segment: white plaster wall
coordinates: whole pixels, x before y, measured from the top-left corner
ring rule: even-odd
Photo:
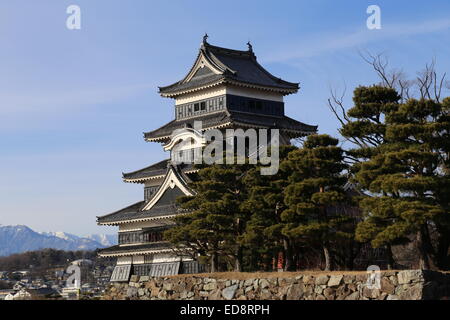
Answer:
[[[117,260],[117,265],[133,264],[132,263],[132,257],[130,256],[126,257],[118,257]]]
[[[150,221],[138,222],[127,223],[119,225],[119,232],[136,231],[144,229],[142,228],[152,227],[156,227],[169,225],[173,225],[175,223],[169,219],[161,219],[159,220],[154,220]]]
[[[278,93],[260,90],[256,89],[233,86],[228,86],[222,85],[215,87],[211,88],[202,90],[198,92],[188,93],[180,96],[175,99],[175,105],[179,105],[210,98],[227,94],[236,95],[253,98],[260,99],[275,101],[279,102],[283,102],[283,95]]]

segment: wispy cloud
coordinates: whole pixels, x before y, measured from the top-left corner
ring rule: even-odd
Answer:
[[[441,19],[439,20],[431,20],[418,23],[400,24],[383,24],[382,30],[371,30],[364,28],[354,32],[347,33],[343,32],[326,34],[316,34],[303,39],[298,39],[297,44],[282,48],[283,49],[263,58],[264,62],[284,62],[301,58],[306,58],[316,56],[325,53],[350,48],[357,47],[371,43],[403,37],[433,33],[443,31],[450,30],[450,19]]]
[[[20,114],[41,114],[47,112],[67,112],[71,110],[77,109],[87,105],[93,105],[117,101],[134,95],[143,90],[155,90],[156,86],[148,84],[126,85],[120,85],[107,87],[70,89],[64,90],[59,90],[55,89],[51,91],[31,92],[25,90],[19,93],[3,92],[0,91],[0,116]]]

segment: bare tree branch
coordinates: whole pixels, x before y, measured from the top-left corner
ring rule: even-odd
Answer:
[[[410,95],[410,89],[413,84],[413,82],[406,80],[406,77],[404,73],[401,69],[397,70],[396,69],[388,70],[389,60],[384,53],[379,53],[375,55],[366,50],[365,52],[360,51],[359,54],[364,61],[371,65],[381,81],[381,85],[389,88],[397,90],[400,96],[402,101],[409,99]]]
[[[416,97],[433,100],[439,103],[442,96],[442,92],[444,88],[450,90],[450,81],[446,81],[446,73],[439,77],[436,71],[436,60],[434,57],[431,62],[426,64],[424,69],[417,73],[415,79],[408,79],[401,69],[389,69],[389,60],[384,53],[373,54],[368,51],[360,51],[359,54],[364,61],[369,64],[381,80],[380,85],[389,88],[395,89],[400,95],[402,103],[412,98]],[[340,96],[330,86],[330,98],[327,99],[328,107],[334,115],[341,125],[341,129],[354,120],[349,117],[344,103],[345,89]],[[344,137],[344,142],[349,142],[361,148],[367,148],[374,147],[383,142],[383,137],[375,134],[361,138],[349,137]],[[376,124],[381,124],[383,119],[377,118],[368,118],[367,120],[371,121]],[[349,155],[346,160],[351,161],[360,161]],[[342,129],[339,130],[342,136]]]

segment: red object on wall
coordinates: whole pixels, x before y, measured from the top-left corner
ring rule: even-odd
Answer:
[[[283,252],[279,252],[278,254],[278,258],[277,269],[280,270],[280,269],[283,270],[284,263],[284,259]]]

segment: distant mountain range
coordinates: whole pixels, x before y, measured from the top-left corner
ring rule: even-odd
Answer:
[[[36,232],[24,225],[19,225],[17,226],[0,226],[0,256],[7,256],[12,254],[48,248],[70,251],[81,250],[93,250],[110,246],[117,244],[117,235],[92,234],[85,237],[81,237],[71,234],[63,232]]]

